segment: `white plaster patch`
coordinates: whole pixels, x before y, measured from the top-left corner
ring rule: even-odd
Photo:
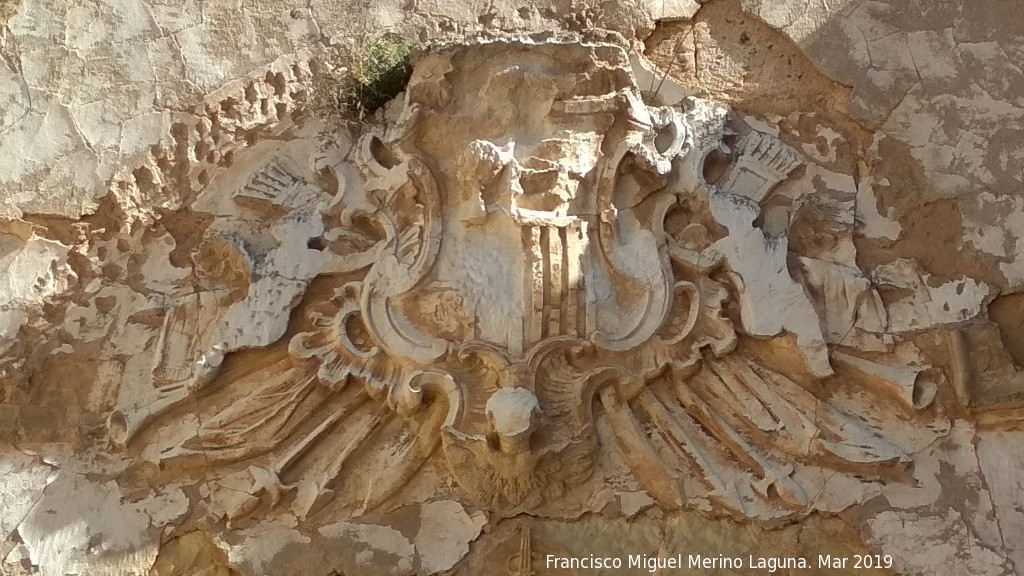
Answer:
[[[1003,259],[999,266],[1011,289],[1024,285],[1024,198],[1009,196],[997,196],[990,192],[985,191],[970,199],[970,204],[962,210],[965,241],[981,251]]]
[[[654,20],[664,20],[691,19],[702,4],[694,0],[643,0],[642,5]]]
[[[837,0],[829,2],[791,2],[776,0],[743,0],[741,3],[745,11],[755,14],[770,26],[777,29],[784,30],[787,36],[799,44],[809,38],[826,22],[832,19],[846,7],[853,0]]]
[[[41,496],[44,489],[53,478],[51,468],[18,450],[6,449],[0,457],[0,540],[5,539],[21,522]]]
[[[759,212],[759,207],[735,195],[716,193],[710,198],[713,215],[729,230],[729,234],[712,246],[727,262],[739,295],[742,325],[745,331],[754,337],[772,337],[785,330],[796,334],[800,348],[812,372],[822,376],[831,375],[832,371],[827,358],[827,348],[817,313],[802,287],[792,279],[787,268],[788,237],[767,237],[761,229],[754,227],[753,223]]]
[[[68,248],[61,243],[41,238],[34,235],[24,239],[12,234],[0,233],[0,267],[4,272],[0,277],[0,309],[7,309],[40,303],[47,297],[61,292],[67,285],[68,279],[73,273],[67,263]]]
[[[617,494],[619,501],[621,510],[624,515],[631,518],[649,507],[654,505],[655,501],[644,491],[637,491],[635,492],[623,492]]]
[[[994,503],[996,519],[1004,535],[1017,535],[1024,534],[1024,511],[1021,507],[1021,494],[1024,494],[1024,432],[1017,430],[1001,430],[991,431],[983,430],[978,433],[979,440],[977,448],[979,464]],[[1017,567],[1024,566],[1024,543],[1020,538],[1013,537],[1004,539],[1007,550]]]
[[[942,81],[947,81],[956,77],[962,67],[957,54],[957,48],[953,35],[953,30],[951,28],[941,31],[922,30],[908,33],[906,37],[908,46],[913,58],[916,70],[924,78]]]
[[[469,543],[479,535],[487,520],[485,514],[478,512],[468,515],[462,505],[455,501],[445,500],[432,502],[423,505],[421,511],[421,525],[414,542],[422,572],[430,574],[450,569],[469,552]]]
[[[43,112],[33,112],[23,117],[6,131],[0,141],[0,184],[16,184],[34,169],[45,164],[51,158],[63,154],[69,154],[82,144],[76,133],[73,120],[66,107],[54,102]]]
[[[946,442],[952,449],[944,449],[944,443],[937,443],[915,454],[913,473],[915,482],[911,484],[890,483],[881,490],[891,506],[895,509],[911,509],[934,505],[941,495],[942,487],[939,477],[941,470],[941,463],[945,462],[953,465],[959,473],[968,473],[971,468],[970,461],[975,460],[970,448],[970,440],[973,434],[973,427],[960,420],[950,428]],[[961,449],[966,445],[969,449]]]
[[[915,261],[900,259],[878,267],[873,272],[873,282],[880,286],[891,286],[911,291],[910,295],[888,305],[890,331],[896,333],[918,330],[945,324],[959,323],[978,316],[982,311],[983,304],[990,291],[988,285],[965,276],[959,280],[951,280],[935,288],[928,284],[929,275],[921,271]]]
[[[158,292],[169,293],[175,289],[183,279],[189,275],[189,269],[174,267],[170,261],[170,255],[176,244],[171,234],[166,234],[154,240],[150,245],[146,259],[139,270],[143,277],[146,287]]]
[[[1024,223],[1024,201],[1018,198],[998,197],[987,191],[979,194],[969,200],[969,205],[962,209],[963,217],[964,239],[975,248],[983,252],[1002,258],[1010,256],[1007,248],[1014,245],[1015,238],[1013,234],[1013,227],[1004,225],[1012,221],[1020,220],[1023,222],[1013,222],[1018,225]]]
[[[319,531],[321,535],[329,538],[351,540],[365,545],[366,549],[360,550],[356,555],[355,559],[360,566],[389,565],[394,567],[397,572],[404,573],[412,570],[416,551],[414,546],[401,532],[386,526],[345,522],[339,522],[322,527]]]
[[[891,240],[896,240],[902,231],[902,227],[896,219],[893,208],[889,206],[883,215],[878,207],[878,200],[873,189],[874,181],[871,175],[861,179],[857,188],[856,207],[856,218],[859,224],[859,232],[868,238],[879,238]],[[883,179],[879,184],[888,186],[888,179]]]
[[[982,187],[999,185],[997,176],[1010,176],[1014,173],[1006,166],[993,166],[987,162],[991,141],[991,126],[1019,126],[1024,117],[1024,110],[1013,103],[998,99],[980,87],[972,84],[968,93],[928,95],[919,87],[911,90],[887,119],[881,132],[908,145],[912,156],[919,162],[928,185],[922,189],[929,198],[957,198],[971,195]],[[946,116],[956,110],[957,121],[964,127],[951,135],[947,129]]]
[[[777,115],[766,115],[764,119],[756,116],[747,115],[740,113],[736,114],[748,125],[755,130],[768,134],[775,137],[779,137],[780,131],[778,124],[783,118]]]
[[[960,576],[967,574],[974,576],[997,576],[1005,574],[1005,559],[998,553],[982,545],[966,525],[957,511],[948,509],[943,512],[934,511],[931,515],[906,511],[886,511],[869,520],[870,542],[882,554],[890,554],[893,558],[899,573],[927,574],[935,576]]]
[[[183,492],[177,487],[134,503],[126,502],[116,482],[94,483],[82,474],[62,472],[49,486],[18,528],[33,564],[39,566],[41,576],[59,576],[82,573],[132,573],[148,569],[157,555],[157,543],[146,534],[151,526],[165,526],[187,513],[188,502]]]
[[[268,568],[277,556],[290,544],[297,544],[308,545],[312,541],[307,537],[291,527],[278,525],[267,525],[238,532],[243,537],[243,541],[239,544],[228,547],[228,561],[233,565],[245,568],[248,574],[269,574]]]

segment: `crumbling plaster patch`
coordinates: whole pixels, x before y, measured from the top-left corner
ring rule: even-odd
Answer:
[[[158,533],[188,512],[189,504],[180,488],[169,487],[137,502],[128,502],[115,480],[93,481],[83,474],[61,471],[48,486],[17,529],[29,552],[29,558],[43,576],[60,576],[85,570],[112,575],[139,565],[151,565],[157,554],[157,545],[149,533],[151,527]]]

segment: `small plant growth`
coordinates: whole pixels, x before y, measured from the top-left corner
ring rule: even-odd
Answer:
[[[414,46],[395,34],[386,34],[375,39],[365,42],[356,52],[351,70],[353,90],[350,100],[351,109],[361,117],[374,112],[403,90],[411,74],[410,58]]]
[[[346,47],[337,46],[334,58],[335,66],[324,74],[320,75],[313,91],[312,110],[331,125],[339,123],[350,128],[360,126],[370,116],[403,90],[411,74],[410,58],[415,46],[396,34],[375,34],[365,33],[355,36]]]

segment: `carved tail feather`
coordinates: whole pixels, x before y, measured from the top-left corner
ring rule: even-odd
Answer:
[[[409,484],[441,443],[442,431],[455,420],[461,408],[457,391],[450,388],[455,384],[438,373],[413,372],[399,390],[394,389],[373,408],[358,419],[350,418],[345,420],[345,444],[326,468],[302,482],[306,485],[304,498],[298,498],[294,507],[299,517],[307,517],[343,491],[350,496],[346,502],[357,504],[353,497],[363,492],[360,513],[364,513],[380,506],[402,488]],[[373,471],[369,477],[359,477],[362,470]]]
[[[731,357],[720,361],[736,373],[742,382],[768,406],[781,422],[785,431],[796,431],[800,436],[800,445],[807,446],[809,455],[830,457],[845,465],[866,465],[888,463],[905,463],[911,460],[904,451],[890,443],[858,420],[840,412],[827,403],[820,401],[809,392],[785,376],[741,357]]]
[[[605,387],[599,392],[605,412],[614,432],[622,454],[634,473],[647,490],[663,507],[673,510],[682,508],[685,503],[685,495],[677,474],[671,472],[655,451],[641,425],[626,403],[620,401],[611,387]]]
[[[416,371],[408,375],[366,334],[357,302],[363,285],[354,281],[337,289],[333,299],[321,304],[310,314],[315,330],[297,334],[289,341],[287,365],[273,371],[258,370],[230,383],[232,389],[248,390],[204,422],[195,436],[164,453],[168,457],[201,453],[211,459],[236,460],[257,458],[273,451],[274,455],[218,482],[223,486],[220,508],[232,524],[266,505],[273,506],[287,494],[296,493],[290,505],[298,517],[306,518],[334,499],[343,507],[361,507],[364,512],[378,506],[411,481],[440,443],[441,430],[460,406],[431,375]],[[295,484],[283,483],[286,477]]]
[[[781,498],[791,505],[802,507],[808,504],[807,496],[803,489],[788,476],[793,472],[791,467],[780,465],[761,454],[738,432],[724,421],[718,412],[693,393],[683,382],[677,382],[674,387],[678,399],[687,410],[692,415],[722,443],[734,456],[760,476],[774,484]]]
[[[443,425],[449,412],[448,406],[442,402],[434,402],[426,409],[426,415],[416,430],[413,441],[405,445],[395,456],[395,466],[375,482],[371,482],[362,506],[363,512],[375,509],[410,481],[440,445]]]
[[[229,404],[210,418],[202,421],[195,435],[162,453],[163,460],[192,455],[201,455],[208,459],[230,461],[254,457],[276,448],[281,442],[277,438],[285,437],[304,418],[309,416],[323,398],[317,381],[308,371],[301,368],[291,368],[268,377],[259,372],[254,376],[254,386],[248,394]]]
[[[723,359],[705,358],[701,369],[687,380],[664,378],[645,385],[629,399],[620,398],[621,391],[610,385],[600,390],[600,398],[625,460],[650,494],[665,508],[677,508],[695,495],[685,494],[683,478],[696,476],[711,490],[706,496],[725,506],[748,515],[776,518],[808,511],[811,504],[807,491],[794,476],[793,456],[809,465],[832,467],[860,474],[874,474],[878,465],[908,462],[908,456],[858,420],[820,402],[811,393],[785,377],[736,354]]]
[[[618,368],[603,368],[581,371],[573,366],[573,356],[588,354],[585,347],[571,345],[550,356],[539,365],[544,368],[537,371],[536,392],[543,408],[545,433],[539,435],[541,440],[546,440],[551,451],[543,455],[538,465],[541,476],[547,479],[549,483],[545,486],[546,498],[561,497],[566,485],[581,483],[592,475],[599,448],[593,425],[593,406],[597,390],[607,382],[620,376],[624,371]]]
[[[330,395],[341,402],[332,403],[334,410],[323,415],[318,425],[310,429],[283,435],[276,445],[265,445],[266,451],[284,446],[266,466],[251,465],[240,480],[231,481],[223,510],[229,522],[235,524],[264,505],[274,506],[287,494],[295,492],[289,506],[298,517],[307,519],[333,500],[341,499],[340,506],[357,506],[361,514],[379,507],[399,490],[409,484],[440,444],[441,430],[449,411],[446,401],[431,401],[420,414],[404,417],[391,410],[382,399],[373,400],[364,386],[353,386]],[[224,432],[211,424],[202,438],[206,441]],[[281,402],[267,410],[291,411],[286,402]],[[224,410],[216,420],[223,425],[231,423]],[[246,446],[260,443],[249,435]],[[293,484],[285,484],[285,477],[297,478]],[[316,379],[309,379],[296,387],[307,386]],[[240,457],[251,458],[258,454],[246,453]],[[376,472],[369,476],[364,473],[368,470]],[[233,445],[223,450],[237,450]],[[334,450],[324,451],[330,445]]]

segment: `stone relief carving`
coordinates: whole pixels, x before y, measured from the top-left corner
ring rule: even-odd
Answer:
[[[934,2],[916,11],[894,2],[481,2],[98,2],[18,0],[0,3],[0,521],[0,572],[6,575],[365,574],[553,574],[546,557],[706,554],[741,557],[891,555],[894,567],[869,573],[1002,576],[1021,572],[1024,385],[1024,220],[1020,24],[995,3]],[[334,82],[371,79],[379,55],[394,54],[401,69],[406,42],[421,46],[408,92],[368,117],[337,123],[352,100]],[[443,48],[437,42],[543,31],[531,39]],[[425,239],[440,239],[431,263],[416,268]],[[432,180],[438,208],[423,202]]]
[[[152,365],[152,393],[122,393],[109,420],[111,440],[166,464],[192,457],[219,464],[221,487],[211,511],[233,523],[282,508],[311,521],[328,506],[339,515],[369,514],[409,487],[427,483],[498,515],[536,512],[606,482],[608,461],[619,460],[660,507],[693,507],[777,521],[840,505],[821,497],[827,484],[858,490],[878,479],[908,476],[912,450],[886,437],[886,424],[915,418],[933,402],[940,373],[919,361],[911,343],[893,340],[884,303],[854,261],[852,199],[818,192],[811,181],[831,173],[817,161],[727,107],[681,90],[647,91],[636,79],[652,75],[638,58],[614,43],[497,41],[425,54],[385,125],[352,141],[346,134],[318,134],[283,152],[268,148],[214,177],[194,206],[215,217],[194,257],[198,274],[163,301]],[[828,400],[831,376],[854,383],[863,413],[838,410]],[[251,366],[224,361],[229,353],[279,340]],[[267,299],[295,312],[289,329],[262,304]],[[236,212],[253,212],[265,226],[246,230]],[[245,334],[262,316],[267,320],[260,337]]]

